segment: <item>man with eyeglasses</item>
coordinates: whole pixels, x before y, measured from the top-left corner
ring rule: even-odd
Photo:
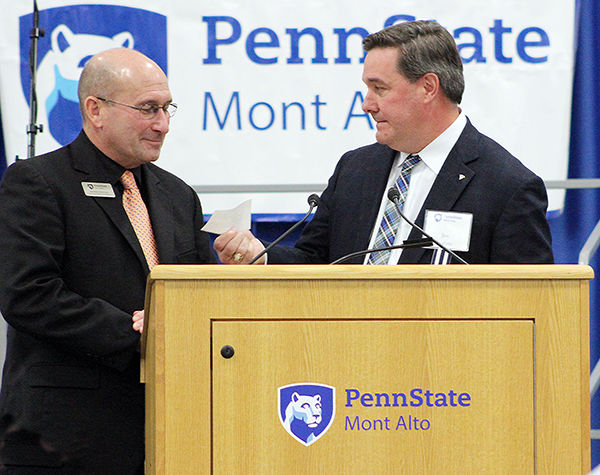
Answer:
[[[202,209],[196,193],[180,179],[151,163],[157,160],[175,110],[165,73],[150,59],[131,49],[107,50],[91,58],[82,72],[78,91],[84,131],[70,144],[52,153],[13,164],[5,172],[0,190],[0,310],[9,324],[6,360],[0,397],[1,426],[6,428],[0,450],[2,466],[31,473],[144,474],[144,388],[139,382],[139,344],[142,327],[146,277],[153,265],[215,263],[208,236],[200,230],[203,225]]]

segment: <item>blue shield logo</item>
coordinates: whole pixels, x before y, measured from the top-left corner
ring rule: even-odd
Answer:
[[[91,56],[103,50],[123,47],[136,49],[151,58],[167,73],[167,41],[166,16],[135,8],[110,5],[73,5],[40,10],[40,28],[45,29],[45,36],[40,38],[38,44],[37,86],[38,110],[37,122],[44,125],[44,130],[36,139],[41,151],[48,151],[70,143],[77,135],[82,127],[77,94],[78,80],[84,65]],[[29,69],[30,32],[33,24],[33,13],[19,18],[20,36],[20,65],[22,90],[28,104],[31,77]]]
[[[335,418],[335,387],[316,383],[300,383],[283,386],[278,388],[278,409],[280,421],[287,432],[294,438],[305,446],[310,446],[326,433]]]

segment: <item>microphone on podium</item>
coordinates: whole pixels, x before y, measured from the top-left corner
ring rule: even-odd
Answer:
[[[412,240],[411,241],[407,240],[402,243],[404,244],[368,249],[364,250],[345,255],[338,259],[330,263],[330,265],[340,264],[341,263],[352,258],[372,253],[377,252],[396,249],[405,249],[427,247],[433,244],[432,239],[427,237],[422,239]]]
[[[403,219],[412,227],[416,229],[429,239],[440,248],[449,254],[459,262],[468,266],[468,262],[467,262],[455,253],[427,233],[420,227],[418,225],[407,218],[402,211],[401,207],[399,204],[400,193],[396,186],[393,186],[389,188],[387,195],[389,200],[394,203],[398,212]]]
[[[291,233],[299,226],[306,221],[312,212],[314,208],[318,206],[320,202],[320,197],[316,194],[312,194],[308,197],[307,201],[310,207],[308,211],[305,216],[291,227],[274,241],[268,245],[265,249],[255,256],[249,263],[249,265],[254,263],[261,257],[267,253],[272,248],[280,242]]]

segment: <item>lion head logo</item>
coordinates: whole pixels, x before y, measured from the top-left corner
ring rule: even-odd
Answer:
[[[278,388],[279,400],[279,417],[286,431],[297,440],[307,446],[311,445],[327,431],[333,420],[335,413],[335,388],[325,385],[313,383],[305,383],[285,386]]]
[[[167,73],[167,41],[166,16],[151,11],[117,5],[70,5],[39,10],[40,26],[47,33],[38,40],[37,72],[38,124],[43,125],[44,131],[37,136],[37,152],[42,153],[55,149],[72,141],[82,128],[77,91],[79,77],[86,62],[95,54],[106,49],[119,48],[134,48],[152,58]],[[30,13],[19,18],[21,84],[25,100],[29,102],[31,74],[29,66],[30,32],[33,19]]]
[[[38,94],[41,99],[38,112],[41,123],[47,124],[47,133],[40,140],[40,144],[47,142],[47,148],[56,148],[69,142],[73,137],[63,138],[64,124],[58,121],[51,121],[52,114],[57,107],[61,106],[61,101],[69,101],[73,104],[72,108],[78,108],[77,88],[80,74],[88,59],[98,52],[118,47],[133,48],[134,42],[132,34],[126,31],[117,34],[110,38],[99,35],[73,33],[67,25],[61,24],[50,33],[51,48],[41,61],[38,72],[39,77],[38,88]],[[81,122],[77,112],[73,115],[77,120],[74,130],[79,131]],[[66,103],[63,107],[70,107]]]
[[[314,396],[300,395],[295,391],[292,396],[292,399],[286,408],[284,426],[289,429],[293,420],[298,419],[304,422],[309,427],[313,428],[318,426],[322,419],[321,412],[322,414],[321,398],[318,394]]]

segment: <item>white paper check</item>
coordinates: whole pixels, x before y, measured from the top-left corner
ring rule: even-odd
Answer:
[[[236,207],[228,210],[215,210],[211,217],[201,230],[211,233],[218,234],[223,233],[232,227],[234,227],[238,230],[249,230],[251,225],[251,201],[250,199],[243,202]]]

